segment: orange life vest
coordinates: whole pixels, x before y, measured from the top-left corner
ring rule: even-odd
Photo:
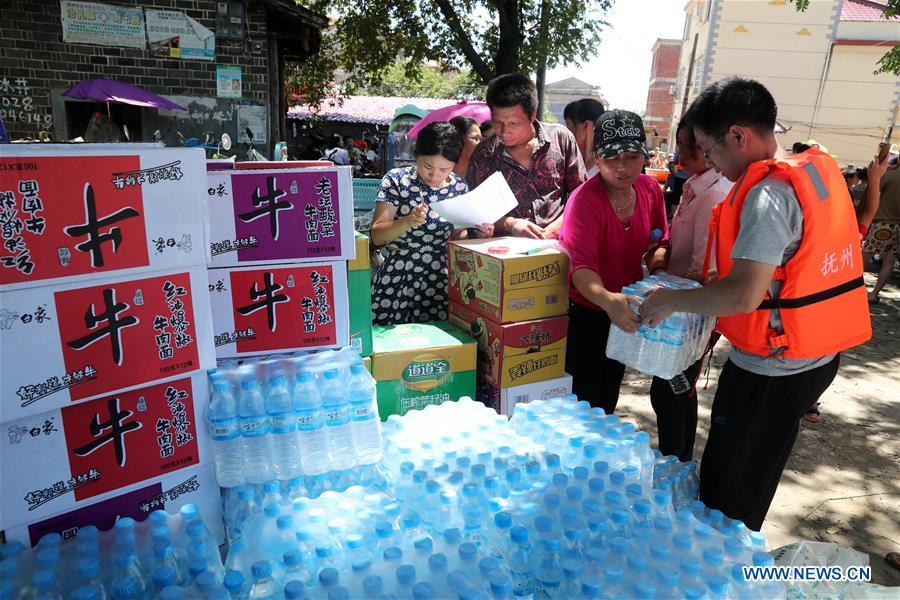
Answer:
[[[731,252],[739,233],[741,211],[748,191],[767,176],[775,176],[789,182],[797,194],[803,215],[803,237],[795,255],[783,266],[776,269],[774,279],[784,282],[778,298],[773,300],[768,293],[759,307],[747,314],[737,314],[719,318],[717,328],[735,346],[752,354],[768,356],[783,348],[783,357],[797,359],[821,357],[859,345],[871,338],[871,324],[863,277],[861,246],[854,209],[840,169],[833,158],[813,147],[806,152],[785,158],[769,159],[751,164],[736,183],[728,197],[713,210],[704,276],[708,267],[712,246],[715,242],[719,280],[725,278],[733,266]],[[780,310],[783,334],[770,327],[770,311],[773,307]]]

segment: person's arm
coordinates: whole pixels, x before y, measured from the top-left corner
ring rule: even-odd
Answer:
[[[640,316],[629,307],[640,304],[637,298],[620,293],[609,292],[605,287],[599,274],[589,268],[581,268],[572,273],[572,283],[583,297],[606,312],[614,324],[627,333],[634,333],[641,325]]]
[[[858,216],[858,222],[862,229],[866,229],[870,226],[879,207],[880,201],[880,187],[881,179],[888,166],[889,154],[882,161],[878,161],[877,155],[869,165],[867,171],[868,176],[865,199]]]
[[[584,161],[581,156],[580,151],[574,137],[569,131],[566,130],[561,132],[560,144],[562,148],[565,162],[565,172],[563,184],[564,192],[566,198],[574,192],[587,179]]]
[[[375,209],[375,213],[372,225],[372,242],[379,247],[386,246],[399,238],[412,229],[425,223],[427,219],[428,206],[424,204],[417,205],[409,215],[396,219],[398,208],[382,201],[377,201]]]
[[[651,211],[650,225],[651,231],[657,229],[660,231],[661,235],[657,243],[657,247],[648,254],[647,261],[647,266],[648,270],[651,274],[659,270],[667,269],[669,257],[669,239],[668,222],[666,214],[666,207],[662,192],[661,192],[657,183],[653,182],[649,187],[651,197],[650,201]]]
[[[687,290],[675,290],[659,288],[648,293],[641,305],[640,313],[641,323],[654,327],[674,312],[686,312],[717,317],[750,312],[757,309],[767,293],[776,268],[774,265],[748,260],[736,259],[727,277],[703,287]]]
[[[709,238],[710,222],[713,210],[724,197],[716,184],[694,200],[696,204],[692,227],[692,245],[691,262],[687,272],[687,277],[703,284],[703,270]],[[707,275],[707,279],[714,280],[716,276],[715,249],[713,247],[710,257],[709,271]]]

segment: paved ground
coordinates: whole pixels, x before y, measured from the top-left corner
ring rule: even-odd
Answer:
[[[802,429],[763,528],[769,550],[803,539],[833,542],[869,553],[874,583],[900,587],[900,573],[885,565],[883,557],[889,551],[900,551],[900,286],[896,280],[883,291],[881,304],[872,307],[874,338],[865,345],[844,353],[838,377],[822,398],[820,424],[802,422]],[[655,446],[656,423],[648,398],[649,377],[629,370],[616,414],[635,421],[640,429],[650,432]],[[699,460],[706,442],[711,404],[715,393],[718,374],[727,357],[728,346],[723,339],[716,348],[706,390],[701,387],[698,435],[695,457]],[[875,277],[866,274],[870,288]]]

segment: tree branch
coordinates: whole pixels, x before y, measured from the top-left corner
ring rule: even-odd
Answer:
[[[476,74],[485,84],[493,78],[494,74],[492,70],[478,53],[474,47],[468,35],[462,25],[459,18],[449,0],[434,0],[460,44],[460,48]]]

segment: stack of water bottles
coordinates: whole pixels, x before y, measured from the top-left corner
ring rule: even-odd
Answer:
[[[459,526],[463,541],[498,562],[496,571],[508,578],[511,586],[490,586],[490,578],[480,580],[482,598],[688,597],[692,598],[783,597],[784,589],[778,584],[768,587],[746,582],[742,566],[772,564],[761,535],[696,502],[688,509],[674,510],[674,482],[683,483],[689,479],[674,471],[672,461],[654,456],[646,440],[629,426],[571,399],[532,402],[507,426],[533,439],[531,445],[490,447],[490,438],[481,439],[481,432],[513,440],[515,434],[480,427],[490,414],[466,398],[444,410],[464,413],[470,435],[454,432],[455,423],[439,410],[418,413],[407,423],[408,415],[386,427],[386,464],[396,465],[399,473],[392,486],[403,507],[420,507],[420,520],[433,536],[445,525]],[[440,456],[416,446],[408,449],[410,434],[420,429],[430,432],[430,439],[442,440]],[[652,487],[657,462],[661,467],[657,490]]]
[[[289,496],[315,496],[329,489],[346,489],[349,485],[370,483],[377,476],[376,467],[382,457],[380,421],[378,417],[374,381],[356,352],[330,351],[315,354],[246,361],[239,365],[233,361],[223,363],[209,375],[211,392],[207,421],[213,441],[216,474],[220,487],[233,489],[243,485],[257,486],[252,492],[258,499],[268,492],[261,487],[274,481]]]
[[[189,504],[182,507],[178,515],[171,515],[161,510],[153,511],[142,524],[128,517],[120,518],[110,531],[102,532],[93,526],[80,527],[74,539],[63,541],[58,533],[45,534],[31,551],[14,542],[0,546],[0,596],[3,600],[23,598],[72,598],[78,600],[143,600],[147,598],[174,600],[181,597],[230,598],[222,585],[225,573],[217,544],[201,519],[196,505]]]
[[[674,379],[702,356],[708,344],[715,322],[715,318],[691,313],[675,312],[655,327],[643,326],[635,333],[629,334],[611,324],[606,350],[607,356],[644,373],[670,380]],[[679,289],[693,289],[701,286],[695,281],[660,272],[623,289],[622,293],[643,300],[649,292],[658,288]],[[631,307],[638,313],[638,307]]]

